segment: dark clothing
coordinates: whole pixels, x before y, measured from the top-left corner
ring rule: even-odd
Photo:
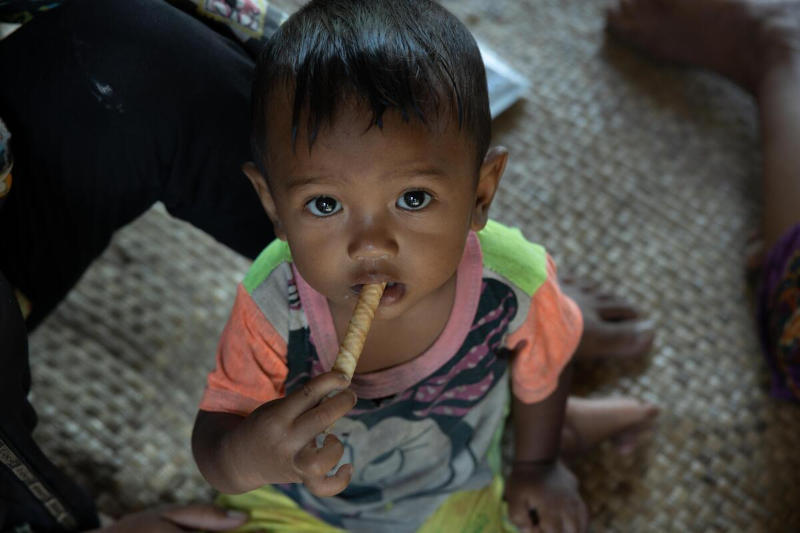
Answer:
[[[61,7],[37,16],[0,43],[0,63],[3,67],[3,82],[0,86],[0,113],[12,134],[11,149],[14,155],[13,187],[0,214],[0,270],[33,304],[27,326],[34,327],[59,303],[91,263],[105,249],[114,231],[134,220],[157,201],[162,201],[172,215],[187,221],[244,255],[253,257],[273,239],[272,227],[252,188],[239,168],[249,158],[249,99],[253,62],[243,49],[182,12],[159,0],[72,0]]]
[[[0,531],[26,523],[34,532],[54,532],[89,529],[98,526],[94,505],[91,498],[68,479],[47,460],[31,437],[36,421],[35,412],[27,400],[30,384],[26,333],[24,323],[12,290],[5,278],[0,274],[0,368],[0,459]]]
[[[274,238],[272,227],[254,191],[239,168],[249,158],[249,99],[253,62],[241,47],[184,13],[159,0],[71,0],[60,7],[40,13],[0,43],[0,114],[12,135],[10,144],[14,157],[13,182],[0,214],[0,457],[0,532],[27,523],[35,531],[83,530],[98,525],[92,500],[50,464],[30,437],[37,418],[27,399],[30,383],[25,325],[10,287],[18,288],[33,304],[28,329],[38,324],[60,301],[107,246],[113,233],[143,213],[157,201],[163,202],[171,214],[189,222],[245,256],[254,257]]]

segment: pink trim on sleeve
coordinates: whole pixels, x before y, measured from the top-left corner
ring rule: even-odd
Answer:
[[[288,372],[286,343],[266,318],[241,284],[237,287],[237,293],[233,309],[221,336],[216,355],[216,368],[209,374],[205,391],[199,406],[201,410],[233,413],[245,416],[261,404],[283,396],[285,392],[284,385]]]
[[[544,399],[556,389],[560,373],[569,361],[578,345],[582,334],[583,322],[581,313],[577,305],[560,290],[556,275],[556,265],[548,254],[547,261],[547,279],[532,297],[531,304],[526,320],[520,328],[510,334],[505,343],[512,350],[520,343],[525,343],[512,361],[512,389],[516,397],[525,403],[534,403]]]

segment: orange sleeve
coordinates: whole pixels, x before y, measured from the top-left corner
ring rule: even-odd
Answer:
[[[231,315],[222,333],[216,356],[216,367],[208,376],[207,385],[199,406],[201,410],[233,413],[245,416],[263,403],[284,396],[284,386],[288,371],[286,342],[266,319],[241,283],[237,289],[237,294]]]
[[[548,254],[547,261],[547,279],[532,297],[529,311],[525,321],[519,328],[508,336],[506,345],[513,350],[520,342],[524,343],[512,362],[511,369],[512,389],[516,397],[524,403],[538,402],[551,394],[557,386],[560,373],[569,361],[581,338],[583,326],[583,320],[578,306],[562,292],[557,281],[555,264]]]

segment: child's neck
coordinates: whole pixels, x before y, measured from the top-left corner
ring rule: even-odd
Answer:
[[[371,326],[363,351],[356,368],[356,373],[367,373],[385,369],[408,362],[426,351],[436,340],[445,328],[452,311],[456,293],[457,277],[455,273],[443,286],[398,317],[384,320],[376,319]],[[344,309],[336,309],[331,306],[331,312],[338,339],[342,339],[349,323],[351,311]]]

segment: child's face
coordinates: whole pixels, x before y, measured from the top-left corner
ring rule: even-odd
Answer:
[[[298,131],[296,149],[291,148],[291,106],[272,105],[270,111],[269,142],[266,165],[270,176],[268,185],[252,164],[245,168],[274,224],[277,236],[288,242],[297,269],[313,288],[325,296],[333,308],[352,308],[363,283],[389,281],[375,319],[394,319],[441,295],[453,284],[469,230],[482,228],[507,158],[504,149],[491,150],[476,177],[474,145],[454,126],[433,132],[417,120],[406,123],[393,111],[383,116],[383,128],[368,127],[370,114],[359,108],[342,108],[332,126],[322,128],[310,150],[305,129]]]

